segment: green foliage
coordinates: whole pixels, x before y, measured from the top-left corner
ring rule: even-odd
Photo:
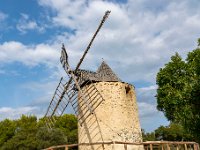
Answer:
[[[157,83],[159,87],[157,91],[157,106],[158,110],[163,111],[168,119],[173,121],[178,119],[179,115],[173,115],[176,113],[180,112],[181,106],[184,106],[184,99],[182,94],[181,94],[185,89],[184,90],[185,84],[185,78],[186,74],[185,70],[186,66],[184,60],[183,62],[181,58],[176,52],[176,55],[171,57],[171,62],[168,63],[165,67],[166,68],[161,69],[157,75]]]
[[[78,126],[77,118],[73,115],[72,114],[70,115],[64,114],[66,115],[61,116],[63,117],[58,118],[57,123],[56,121],[55,127],[56,127],[62,130],[68,138],[68,143],[71,144],[78,143],[78,132],[77,127],[78,129],[77,124]]]
[[[161,126],[157,129],[155,131],[156,140],[160,140],[173,141],[193,141],[194,139],[189,133],[188,134],[181,125],[173,123],[169,124],[171,125],[164,127],[165,126]]]
[[[142,133],[143,141],[155,141],[156,140],[155,135],[155,133],[153,132],[147,133],[143,130],[145,129],[142,129]]]
[[[193,51],[189,53],[186,60],[182,60],[182,59],[178,53],[171,57],[171,61],[165,65],[165,67],[160,69],[157,75],[157,83],[158,87],[157,92],[157,106],[158,110],[163,111],[168,120],[181,124],[185,129],[194,134],[197,140],[200,140],[200,108],[199,110],[200,102],[200,49],[198,48]]]
[[[0,122],[0,149],[5,150],[34,150],[46,148],[51,146],[58,145],[73,143],[77,143],[77,120],[75,116],[73,115],[64,115],[58,118],[57,117],[58,121],[56,124],[55,128],[51,129],[52,130],[47,129],[45,125],[44,118],[41,118],[38,122],[36,117],[34,116],[28,116],[22,115],[20,119],[16,120],[10,120],[6,119],[6,120]]]
[[[12,121],[8,119],[4,119],[6,120],[0,122],[0,147],[6,142],[10,139],[15,135],[16,124],[15,121]]]
[[[57,145],[66,144],[67,142],[67,137],[62,130],[58,128],[52,129],[50,130],[45,127],[41,127],[43,128],[39,128],[36,135],[37,144],[37,146],[38,144],[37,149],[41,149],[49,147],[55,145],[53,146]]]
[[[148,133],[146,133],[143,129],[142,131],[143,141],[158,141],[162,140],[169,141],[194,141],[194,137],[190,134],[179,124],[171,123],[170,125],[166,126],[162,126],[158,127],[155,131]]]
[[[16,123],[15,133],[14,136],[5,143],[4,144],[2,148],[3,149],[16,149],[31,150],[35,149],[35,145],[37,145],[36,141],[36,137],[35,134],[37,131],[37,118],[34,116],[26,116],[22,115],[21,119],[17,120]]]

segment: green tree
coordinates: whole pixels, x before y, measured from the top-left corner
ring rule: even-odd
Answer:
[[[162,126],[158,127],[155,131],[148,133],[146,133],[142,128],[142,133],[143,141],[158,141],[162,140],[169,141],[193,141],[194,139],[194,137],[190,134],[179,124],[173,123],[171,123],[167,126]]]
[[[41,149],[50,147],[51,146],[66,144],[67,142],[67,137],[62,130],[58,128],[48,129],[45,127],[41,127],[40,129],[39,127],[37,134],[36,133],[37,145],[37,149]]]
[[[64,132],[67,137],[68,141],[68,144],[71,144],[78,143],[78,126],[77,128],[78,123],[77,118],[76,119],[75,115],[71,114],[64,114],[64,115],[58,118],[57,119],[55,126],[55,127],[60,129]]]
[[[157,75],[157,83],[158,87],[157,92],[157,106],[158,110],[163,111],[168,120],[181,124],[185,129],[194,134],[197,140],[200,140],[200,108],[199,110],[200,102],[200,49],[198,48],[187,54],[187,59],[184,61],[178,53],[171,57],[171,61],[165,65],[165,67],[160,69]],[[197,44],[200,45],[200,43]]]
[[[8,119],[6,119],[0,122],[0,147],[4,145],[3,144],[13,137],[15,134],[16,125],[15,121],[12,121]]]
[[[172,123],[168,126],[161,126],[155,130],[155,134],[156,140],[160,140],[173,141],[191,141],[195,139],[188,133],[187,133],[181,125],[173,123]]]
[[[4,119],[6,120],[0,122],[0,149],[5,150],[35,150],[45,148],[52,146],[73,143],[77,143],[78,140],[77,135],[77,120],[75,116],[66,114],[60,117],[56,117],[57,121],[54,128],[52,129],[47,129],[44,119],[46,118],[41,118],[38,122],[37,117],[33,116],[28,116],[22,115],[20,119],[16,120],[12,120]]]
[[[11,150],[11,149],[22,150],[35,150],[36,148],[37,143],[36,141],[36,137],[35,135],[37,131],[37,118],[34,116],[28,116],[22,115],[22,116],[18,121],[17,119],[16,124],[15,133],[13,137],[3,144],[2,149]]]
[[[143,141],[155,141],[156,140],[155,136],[155,132],[151,132],[149,133],[144,131],[146,130],[142,129],[142,133]]]

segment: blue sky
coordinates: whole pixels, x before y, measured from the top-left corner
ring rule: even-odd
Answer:
[[[13,119],[20,117],[21,114],[33,114],[40,117],[44,115],[60,77],[65,75],[65,74],[59,62],[61,43],[66,45],[69,56],[70,64],[74,67],[95,30],[102,16],[106,10],[111,10],[112,12],[108,20],[98,36],[81,68],[93,70],[97,69],[103,58],[113,69],[123,81],[133,84],[136,88],[141,126],[147,131],[151,131],[161,125],[169,124],[161,112],[156,111],[156,100],[154,96],[156,95],[156,74],[161,67],[170,60],[170,58],[175,52],[179,52],[183,57],[197,46],[197,40],[200,36],[200,2],[197,0],[179,0],[175,1],[169,0],[120,0],[100,0],[96,1],[88,0],[77,1],[63,0],[22,0],[18,1],[12,0],[1,0],[0,5],[0,119],[10,118]]]

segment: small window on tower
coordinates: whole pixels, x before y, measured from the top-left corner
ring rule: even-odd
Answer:
[[[128,94],[130,90],[130,87],[129,86],[125,86],[126,94]]]

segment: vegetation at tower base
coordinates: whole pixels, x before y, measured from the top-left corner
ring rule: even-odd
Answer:
[[[194,137],[185,130],[184,129],[180,124],[171,123],[167,126],[162,126],[158,127],[155,131],[148,133],[146,133],[143,129],[142,131],[143,137],[143,141],[158,141],[162,140],[167,141],[193,141],[195,140]]]
[[[44,123],[44,118],[42,118],[37,121],[37,118],[34,116],[28,116],[22,115],[21,119],[13,120],[6,119],[0,122],[0,149],[3,150],[22,150],[20,149],[27,150],[38,150],[52,146],[66,144],[73,144],[78,142],[77,133],[78,135],[77,128],[77,120],[75,116],[71,114],[66,114],[60,117],[59,117],[54,129],[51,130],[47,129]],[[168,140],[175,141],[181,140],[188,141],[192,141],[195,139],[191,135],[186,132],[181,125],[175,124],[174,123],[167,126],[161,126],[153,132],[147,134],[143,129],[143,133],[142,131],[144,141]]]
[[[175,141],[194,141],[194,137],[189,133],[185,130],[184,130],[183,126],[179,125],[180,124],[170,123],[170,125],[169,125],[165,127],[166,126],[161,126],[155,130],[155,134],[156,140],[160,140]]]
[[[163,111],[168,120],[181,124],[185,129],[194,135],[196,140],[200,142],[200,48],[198,47],[196,49],[188,53],[186,60],[183,60],[178,53],[171,57],[171,61],[165,65],[165,67],[160,69],[157,75],[157,83],[158,87],[157,92],[157,106],[158,110]],[[200,46],[200,38],[197,45]]]
[[[22,115],[20,119],[14,120],[12,120],[6,119],[0,122],[0,149],[3,150],[37,150],[55,145],[66,144],[77,143],[77,120],[75,116],[70,114],[66,114],[58,118],[59,125],[56,124],[54,128],[51,130],[47,129],[46,126],[44,122],[44,118],[37,120],[37,117],[33,116],[28,116]]]

